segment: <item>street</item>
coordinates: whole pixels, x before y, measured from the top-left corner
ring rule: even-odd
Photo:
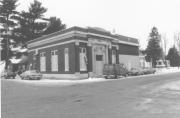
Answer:
[[[99,82],[81,84],[77,84],[65,86],[60,86],[56,85],[52,86],[45,86],[30,84],[26,84],[14,81],[15,80],[1,80],[1,91],[2,103],[1,107],[2,111],[2,118],[153,118],[180,118],[180,90],[173,90],[163,89],[163,86],[169,83],[174,82],[180,82],[180,72],[176,73],[157,75],[137,77],[119,80],[115,80]]]

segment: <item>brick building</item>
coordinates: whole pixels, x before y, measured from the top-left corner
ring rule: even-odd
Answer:
[[[139,67],[139,43],[137,39],[124,36],[120,35],[111,34],[111,33],[105,30],[99,28],[95,28],[87,27],[89,28],[74,27],[73,27],[47,35],[41,37],[28,42],[29,56],[29,62],[34,68],[38,69],[42,72],[45,77],[55,77],[61,79],[75,79],[86,78],[89,76],[95,76],[102,75],[103,69],[103,64],[113,64],[124,63],[128,68],[135,67]]]

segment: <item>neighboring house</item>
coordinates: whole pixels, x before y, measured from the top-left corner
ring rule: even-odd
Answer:
[[[152,68],[152,63],[151,62],[147,62],[145,58],[146,55],[141,53],[139,54],[140,66],[142,68]]]
[[[171,67],[170,66],[170,61],[169,60],[165,60],[159,59],[161,60],[157,60],[156,63],[156,68]]]
[[[60,79],[73,79],[86,78],[89,76],[97,76],[103,74],[103,68],[104,64],[115,64],[124,63],[128,68],[135,67],[140,67],[139,60],[139,43],[137,39],[123,36],[119,35],[115,35],[105,30],[98,28],[93,28],[89,27],[87,28],[75,27],[71,27],[71,28],[56,32],[52,34],[46,35],[28,42],[29,56],[29,61],[33,66],[35,68],[41,71],[45,77],[56,77]]]

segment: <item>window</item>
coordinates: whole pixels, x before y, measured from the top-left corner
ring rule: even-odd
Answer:
[[[80,53],[86,53],[86,48],[82,47],[80,49]]]
[[[41,52],[40,55],[40,71],[42,72],[46,71],[46,61],[45,52]]]
[[[69,71],[69,49],[67,48],[64,49],[64,53],[65,57],[64,55],[65,63],[65,71]]]
[[[112,64],[116,64],[116,50],[112,50]]]
[[[103,55],[96,55],[96,61],[103,61]]]
[[[40,55],[40,57],[45,57],[45,52],[41,52]]]
[[[51,71],[58,71],[58,59],[57,50],[53,50],[52,52],[51,50]]]
[[[159,65],[162,65],[162,63],[163,62],[159,61]]]
[[[112,54],[115,55],[116,55],[116,50],[112,50]]]
[[[86,48],[85,47],[81,47],[80,50],[80,56],[79,54],[80,58],[80,71],[87,71],[87,55],[86,57],[87,53]]]
[[[55,51],[51,51],[51,55],[55,55]]]

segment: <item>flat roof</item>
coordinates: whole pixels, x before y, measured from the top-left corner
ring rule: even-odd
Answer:
[[[108,37],[106,38],[114,40],[118,41],[117,40],[129,43],[139,44],[139,43],[138,39],[134,38],[121,35],[117,34],[113,34],[110,32],[105,30],[105,29],[94,27],[90,27],[84,28],[75,26],[73,27],[72,27],[59,31],[46,35],[40,37],[29,41],[27,42],[28,44],[33,43],[37,41],[43,40],[46,39],[60,35],[62,35],[66,33],[74,31],[75,32],[81,33],[87,35],[96,35],[104,37]]]

